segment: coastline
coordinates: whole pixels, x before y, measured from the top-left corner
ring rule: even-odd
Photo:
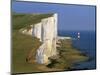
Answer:
[[[77,49],[73,47],[72,42],[72,41],[71,37],[62,37],[60,36],[58,40],[60,42],[56,43],[58,44],[57,49],[59,54],[58,55],[59,58],[58,59],[54,59],[52,58],[50,59],[54,61],[52,63],[47,66],[50,68],[55,68],[63,70],[75,70],[74,65],[78,63],[87,61],[89,58],[89,57]]]
[[[12,57],[13,55],[12,60],[13,58],[12,63],[12,73],[20,73],[25,72],[23,73],[32,72],[40,72],[59,71],[71,70],[73,69],[73,65],[76,63],[80,62],[84,62],[84,61],[88,60],[88,57],[83,55],[80,51],[72,46],[72,38],[70,37],[58,36],[57,39],[57,50],[58,52],[57,59],[53,59],[51,56],[50,60],[52,61],[51,63],[47,65],[41,64],[36,63],[35,61],[35,57],[37,48],[41,45],[41,41],[40,43],[39,39],[35,38],[31,37],[33,36],[25,35],[19,32],[20,27],[18,27],[20,24],[20,22],[19,22],[17,27],[16,23],[18,21],[16,21],[18,19],[14,19],[16,22],[14,22],[13,24],[14,26],[13,30],[13,34],[12,39],[13,37],[13,46]],[[27,57],[30,57],[28,58],[32,57],[32,61],[27,62]],[[24,23],[23,24],[23,26],[21,28],[25,27],[24,26]],[[23,21],[25,20],[21,20],[22,22],[25,22]],[[28,25],[25,25],[26,29],[27,28],[26,26]],[[39,18],[35,20],[41,19]],[[29,15],[28,17],[30,17]],[[19,16],[20,18],[20,15]]]
[[[14,43],[13,50],[14,50],[13,53],[13,59],[12,64],[13,70],[12,72],[15,74],[17,73],[36,72],[44,72],[63,71],[67,70],[67,71],[71,70],[70,71],[74,68],[73,67],[76,63],[83,62],[89,59],[88,58],[88,57],[83,55],[80,51],[72,46],[72,41],[71,39],[67,39],[59,40],[61,42],[57,44],[61,45],[59,46],[61,47],[57,47],[57,51],[59,51],[59,53],[57,57],[60,57],[57,59],[52,60],[53,62],[51,64],[47,65],[39,64],[35,62],[29,63],[26,62],[25,59],[27,55],[28,51],[29,53],[29,50],[33,49],[32,50],[35,54],[36,49],[33,48],[33,44],[32,39],[34,42],[34,47],[35,47],[39,44],[38,42],[38,38],[37,40],[35,39],[33,40],[31,36],[29,37],[28,35],[24,35],[18,32],[15,32],[14,30],[13,36],[13,40],[18,39],[12,43]],[[19,43],[19,41],[21,43],[21,47]],[[25,47],[23,50],[23,44]],[[16,58],[16,62],[14,59],[14,58]],[[21,39],[18,38],[22,37],[21,38]],[[29,43],[29,45],[26,44]],[[35,57],[36,56],[32,57],[35,58]],[[26,40],[27,39],[29,40]],[[24,43],[23,42],[24,40]],[[27,66],[24,66],[25,65]],[[20,67],[21,66],[23,67]]]

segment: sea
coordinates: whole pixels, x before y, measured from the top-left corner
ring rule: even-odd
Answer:
[[[89,58],[89,60],[82,62],[77,63],[74,65],[74,69],[79,70],[85,70],[86,69],[87,70],[96,69],[96,32],[94,31],[73,31],[59,30],[58,33],[59,36],[66,36],[67,38],[67,36],[72,38],[73,45],[72,43],[73,47],[74,47],[81,51],[82,53],[86,54]],[[78,33],[80,37],[79,39],[78,37]]]

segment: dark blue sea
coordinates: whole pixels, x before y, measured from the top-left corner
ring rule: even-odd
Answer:
[[[73,47],[77,48],[78,49],[89,57],[89,60],[88,60],[84,62],[77,63],[74,67],[76,68],[74,69],[84,69],[82,70],[87,69],[96,69],[96,35],[95,31],[65,31],[64,30],[62,31],[58,31],[58,35],[61,36],[68,36],[72,37]],[[79,39],[77,38],[78,34],[78,32],[80,33],[80,38]]]

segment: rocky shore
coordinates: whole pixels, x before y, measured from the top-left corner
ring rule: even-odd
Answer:
[[[52,68],[54,68],[62,70],[73,70],[74,69],[73,65],[77,63],[87,61],[89,59],[88,56],[83,53],[82,53],[77,49],[72,46],[72,40],[70,39],[62,39],[64,40],[60,39],[59,38],[59,42],[56,44],[61,45],[57,47],[57,50],[59,54],[58,53],[58,58],[56,59],[53,58],[55,57],[50,58],[52,62],[51,63],[47,65],[47,67]]]

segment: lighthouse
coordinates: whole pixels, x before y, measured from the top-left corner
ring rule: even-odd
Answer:
[[[80,32],[78,32],[78,34],[77,38],[80,39]]]

